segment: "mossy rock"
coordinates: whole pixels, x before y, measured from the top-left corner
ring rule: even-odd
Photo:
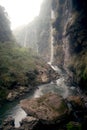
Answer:
[[[67,125],[67,130],[82,130],[82,127],[80,123],[76,122],[69,122]]]

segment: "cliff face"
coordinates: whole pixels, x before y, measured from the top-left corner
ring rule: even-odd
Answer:
[[[53,30],[54,30],[53,34],[54,38],[54,63],[59,66],[63,67],[67,72],[74,82],[78,83],[82,88],[87,88],[87,7],[86,0],[53,0],[52,3],[52,8],[54,12],[55,16],[55,18],[52,23]]]
[[[4,42],[13,41],[13,38],[12,33],[10,27],[10,22],[8,16],[8,14],[6,12],[4,7],[0,6],[0,42]]]
[[[37,52],[47,61],[49,61],[50,57],[50,34],[51,18],[51,0],[43,0],[43,1],[40,12],[39,16],[37,17],[30,23],[26,26],[18,29],[14,31],[14,34],[19,44],[21,44],[23,46],[28,47]]]

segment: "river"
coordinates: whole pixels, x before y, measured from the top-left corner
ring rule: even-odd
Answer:
[[[61,75],[59,79],[54,82],[52,82],[48,84],[38,86],[38,89],[37,89],[33,92],[30,94],[30,93],[23,97],[23,99],[30,98],[34,98],[39,97],[44,94],[49,92],[53,92],[57,93],[61,95],[65,98],[70,95],[76,95],[77,92],[75,87],[71,86],[67,86],[66,83],[65,74],[61,73],[61,71],[55,67],[56,70],[54,71],[60,71]],[[19,127],[20,126],[19,122],[24,118],[26,117],[26,114],[22,108],[21,110],[20,104],[20,100],[17,100],[17,101],[5,103],[3,107],[1,108],[0,109],[0,123],[4,121],[3,120],[10,116],[15,119],[15,127]]]

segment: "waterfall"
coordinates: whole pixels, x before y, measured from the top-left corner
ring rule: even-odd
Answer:
[[[39,48],[37,42],[37,30],[35,28],[34,32],[35,34],[35,40],[36,38],[35,42],[36,41],[34,46],[35,46],[37,54],[39,53]]]
[[[53,61],[53,56],[54,58],[53,54],[54,56],[54,50],[53,46],[54,42],[53,31],[53,27],[51,25],[51,57],[50,62],[52,65]],[[51,20],[54,20],[55,19],[55,15],[53,10],[51,10]]]
[[[27,36],[28,32],[26,28],[24,40],[24,47],[26,47],[27,43]]]
[[[27,28],[25,28],[24,43],[23,45],[24,47],[28,47],[30,48],[33,50],[38,54],[38,44],[37,44],[37,30],[36,29],[32,29],[32,31],[30,30],[30,32],[29,31]],[[31,34],[29,35],[29,33]],[[33,39],[35,40],[33,41]],[[34,42],[35,41],[35,42]]]
[[[53,29],[51,25],[51,57],[50,61],[52,65],[53,61],[53,56],[54,52],[53,47],[54,40],[53,35]]]

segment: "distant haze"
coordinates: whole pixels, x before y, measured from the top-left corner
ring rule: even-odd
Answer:
[[[4,6],[6,10],[7,14],[8,13],[10,21],[11,21],[11,28],[14,29],[19,26],[24,25],[32,21],[35,17],[39,15],[40,7],[43,0],[0,0],[0,5]]]

